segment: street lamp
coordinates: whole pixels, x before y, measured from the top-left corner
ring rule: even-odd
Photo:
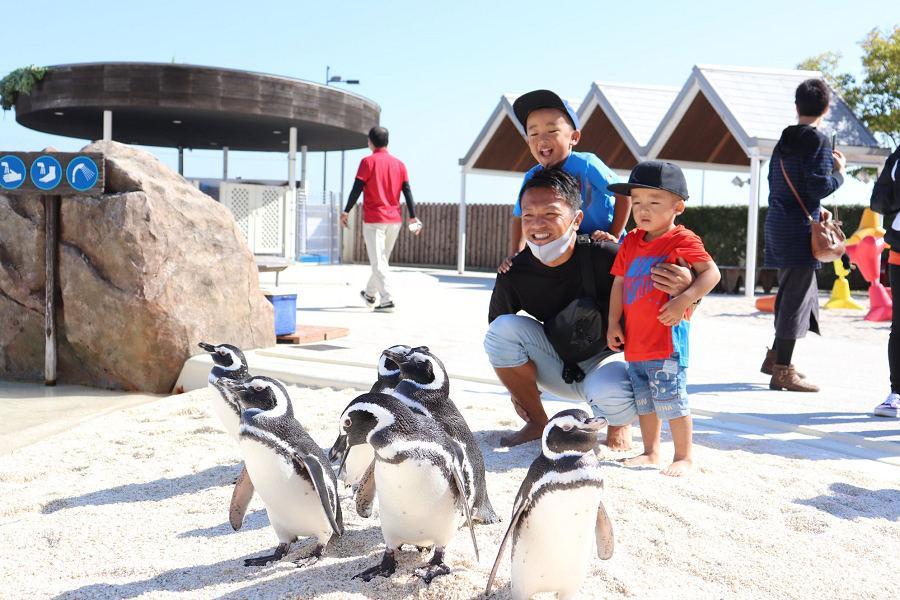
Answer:
[[[327,86],[333,83],[341,83],[349,85],[356,85],[360,84],[360,79],[348,79],[344,80],[340,75],[331,75],[330,66],[326,66],[326,72],[325,85]],[[340,197],[339,202],[343,202],[344,192],[344,176],[345,152],[342,148],[341,153],[340,188]],[[327,151],[323,151],[323,202],[327,189]]]

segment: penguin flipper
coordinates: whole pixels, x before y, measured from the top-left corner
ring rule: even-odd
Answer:
[[[461,470],[461,466],[465,460],[465,456],[461,447],[457,442],[451,440],[451,447],[454,459],[449,466],[463,507],[466,520],[470,533],[476,557],[476,561],[480,561],[479,552],[473,526],[470,508],[465,486],[463,482],[463,475]]]
[[[602,560],[607,560],[612,557],[614,550],[614,537],[612,521],[608,514],[602,501],[601,501],[598,508],[595,530],[596,542],[598,558]]]
[[[332,490],[334,494],[334,506],[329,496],[329,488],[326,482],[324,469],[322,465],[315,457],[308,455],[302,455],[294,453],[294,460],[305,468],[309,474],[315,490],[318,495],[323,508],[333,531],[337,535],[343,535],[344,530],[342,524],[337,523],[339,512],[339,500],[336,489]]]
[[[374,471],[375,461],[373,460],[362,476],[358,484],[355,501],[357,513],[364,518],[370,517],[372,513],[372,508],[375,496],[376,487],[374,475]]]
[[[491,590],[496,573],[504,553],[506,545],[509,539],[526,507],[528,502],[523,496],[521,488],[515,502],[513,514],[511,516],[509,525],[506,530],[499,546],[497,554],[490,573],[485,592],[485,596],[489,595]]]
[[[243,520],[254,492],[254,487],[245,465],[244,466],[236,481],[232,495],[229,510],[229,521],[234,531],[239,530],[242,526]]]

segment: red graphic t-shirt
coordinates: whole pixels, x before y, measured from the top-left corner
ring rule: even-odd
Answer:
[[[398,223],[402,221],[402,215],[399,199],[403,183],[408,181],[407,171],[404,163],[389,153],[386,148],[376,148],[370,155],[362,159],[359,166],[356,178],[364,182],[363,195],[363,220],[367,223]]]
[[[611,271],[613,275],[623,277],[623,306],[625,321],[625,359],[630,362],[669,358],[676,351],[679,355],[679,363],[686,368],[688,363],[689,351],[688,344],[689,322],[686,318],[674,327],[664,326],[658,319],[660,308],[670,299],[669,295],[653,287],[651,268],[662,262],[675,263],[677,258],[681,258],[691,265],[712,260],[699,237],[691,231],[680,225],[649,242],[644,241],[645,231],[638,229],[630,231],[623,241]]]

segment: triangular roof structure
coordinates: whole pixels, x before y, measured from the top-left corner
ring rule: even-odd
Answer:
[[[649,142],[646,155],[700,168],[745,168],[750,165],[750,156],[768,158],[784,128],[795,123],[794,93],[798,84],[809,78],[822,77],[819,71],[767,69],[725,66],[699,65],[695,67]],[[886,152],[840,97],[834,93],[831,110],[824,122],[823,130],[826,134],[837,133],[837,146],[845,153],[849,163],[874,166],[882,164]]]
[[[525,132],[515,116],[512,106],[518,95],[505,94],[501,98],[488,120],[464,157],[459,160],[459,164],[468,172],[479,174],[508,175],[518,176],[534,166],[535,162],[525,142]],[[569,103],[577,113],[580,103],[568,100]]]
[[[645,155],[648,142],[679,91],[677,87],[603,82],[594,82],[581,105],[579,112],[582,135],[577,150],[596,153],[612,169],[629,170]]]

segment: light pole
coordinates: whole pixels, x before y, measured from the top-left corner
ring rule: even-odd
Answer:
[[[349,85],[356,85],[360,84],[360,79],[348,79],[344,80],[340,75],[331,75],[330,66],[326,66],[326,72],[325,85],[328,86],[332,83],[341,83]],[[323,151],[323,203],[327,192],[327,151]],[[342,148],[341,153],[341,170],[340,193],[339,203],[343,202],[344,186],[344,168],[345,152]]]

